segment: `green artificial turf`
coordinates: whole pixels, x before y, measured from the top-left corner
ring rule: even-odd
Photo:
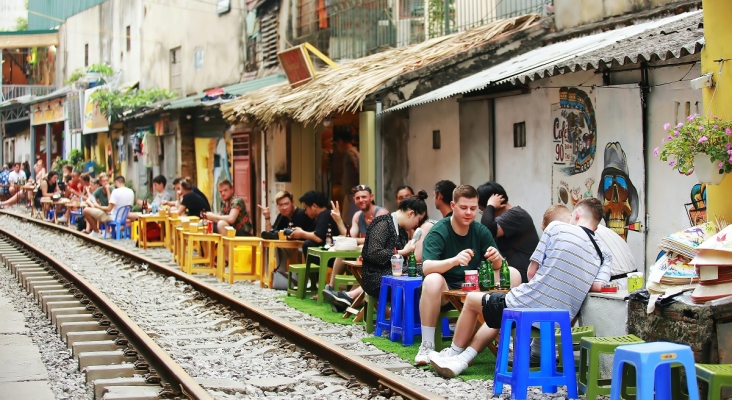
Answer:
[[[300,311],[310,315],[321,319],[326,322],[347,325],[353,324],[353,316],[346,319],[342,319],[343,313],[336,313],[332,311],[330,304],[325,303],[319,306],[316,301],[309,298],[303,299],[298,299],[293,296],[280,296],[278,298],[283,300],[287,305]]]
[[[471,366],[459,376],[462,380],[487,379],[493,379],[495,366],[495,358],[491,352],[487,349],[480,354],[474,360]],[[399,342],[391,342],[388,338],[376,337],[368,337],[361,340],[364,342],[372,344],[381,350],[396,354],[407,362],[412,363],[419,349],[420,344],[418,336],[415,340],[417,342],[411,346],[404,346]],[[432,367],[427,368],[432,369]]]
[[[317,305],[316,301],[309,298],[303,299],[298,299],[293,296],[279,296],[287,305],[300,311],[317,318],[321,319],[326,322],[347,325],[352,324],[353,317],[346,319],[342,318],[343,313],[336,313],[332,312],[330,304]],[[407,362],[412,363],[418,351],[420,343],[420,338],[416,336],[414,345],[405,347],[399,342],[392,342],[387,338],[381,338],[371,336],[361,340],[367,343],[371,343],[380,350],[396,354]],[[472,364],[460,377],[465,380],[484,379],[493,379],[495,364],[495,358],[491,352],[486,349],[474,360]]]

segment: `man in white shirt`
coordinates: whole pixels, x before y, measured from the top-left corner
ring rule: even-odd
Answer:
[[[13,165],[13,169],[10,173],[8,178],[10,185],[10,192],[11,198],[15,194],[16,190],[14,185],[20,180],[24,181],[27,179],[25,173],[21,168],[21,164],[17,162]]]
[[[603,225],[598,225],[597,229],[595,232],[597,236],[604,245],[612,254],[611,273],[610,283],[615,283],[619,290],[623,290],[627,289],[627,277],[628,273],[637,272],[636,264],[630,248],[626,241],[615,232]]]
[[[114,180],[115,188],[111,193],[108,206],[95,205],[93,209],[90,209],[87,215],[89,217],[86,222],[92,226],[91,237],[102,238],[103,236],[99,230],[99,223],[106,223],[115,220],[118,210],[126,206],[132,206],[135,200],[133,191],[125,186],[125,178],[121,176],[117,176]]]

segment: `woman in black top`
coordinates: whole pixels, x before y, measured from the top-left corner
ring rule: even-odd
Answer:
[[[427,207],[425,201],[427,193],[421,189],[417,195],[406,198],[400,203],[396,212],[375,218],[368,228],[362,252],[363,262],[363,288],[366,293],[372,296],[379,297],[381,278],[387,275],[391,275],[391,259],[395,248],[406,261],[416,246],[408,240],[407,230],[412,230],[416,228],[426,213]]]

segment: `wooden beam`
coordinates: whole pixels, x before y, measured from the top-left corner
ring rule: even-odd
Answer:
[[[59,38],[58,33],[46,33],[42,34],[29,34],[7,35],[0,35],[0,49],[9,49],[22,48],[37,47],[58,46],[59,42]]]

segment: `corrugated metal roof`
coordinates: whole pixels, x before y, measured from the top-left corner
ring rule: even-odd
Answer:
[[[228,86],[223,88],[225,93],[231,94],[237,96],[268,86],[282,82],[286,80],[285,76],[280,74],[276,74],[259,79],[252,80]],[[205,94],[201,93],[199,94],[180,99],[172,100],[168,105],[163,108],[167,109],[175,109],[188,108],[202,106],[201,99]]]
[[[106,1],[107,0],[28,0],[28,26],[30,30],[50,29],[60,25],[69,17]]]
[[[483,89],[489,86],[508,82],[515,83],[538,79],[568,72],[598,68],[601,63],[605,65],[620,65],[642,61],[662,60],[698,53],[704,42],[701,25],[702,11],[696,11],[658,20],[557,43],[533,50],[475,74],[390,108],[383,112],[388,112],[440,100],[457,95]]]

